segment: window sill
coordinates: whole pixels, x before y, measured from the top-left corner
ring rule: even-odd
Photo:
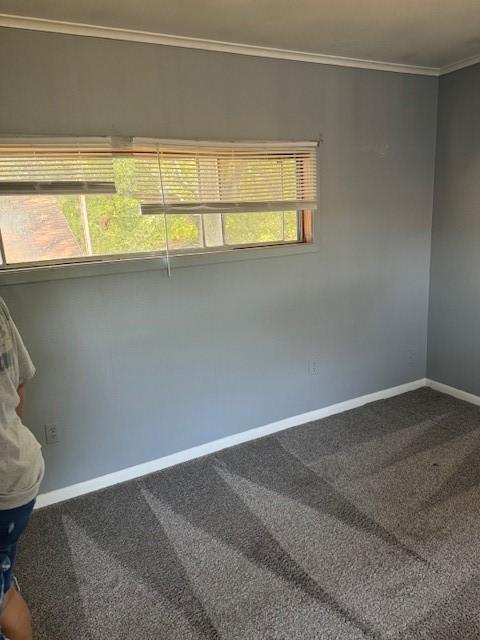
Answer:
[[[140,257],[104,260],[55,265],[17,267],[6,270],[0,270],[0,286],[4,286],[65,279],[112,275],[117,274],[158,270],[166,271],[166,264],[164,256],[146,256]],[[204,266],[248,260],[259,260],[289,256],[307,253],[314,253],[320,250],[318,243],[298,243],[285,245],[237,248],[231,250],[175,255],[170,257],[171,268],[173,273],[178,268]]]

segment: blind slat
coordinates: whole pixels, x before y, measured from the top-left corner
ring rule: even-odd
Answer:
[[[0,194],[51,193],[115,193],[114,158],[120,157],[133,159],[134,171],[133,185],[119,185],[120,192],[139,199],[143,213],[214,212],[243,212],[312,209],[316,208],[317,192],[317,160],[316,145],[304,142],[266,143],[197,143],[185,141],[150,144],[144,139],[124,149],[115,148],[108,139],[41,141],[36,144],[31,139],[13,143],[0,138]]]
[[[316,149],[313,145],[286,143],[283,149],[280,144],[256,146],[252,145],[208,146],[204,143],[200,146],[163,144],[149,149],[143,146],[140,152],[134,149],[135,173],[134,195],[140,200],[142,213],[148,214],[201,213],[223,213],[312,209],[316,208],[317,192],[317,176]]]
[[[0,181],[0,195],[35,195],[33,194],[50,195],[85,194],[113,194],[117,192],[114,183],[108,182],[61,181],[59,182],[28,182],[24,181],[14,182],[4,182]]]
[[[238,202],[187,204],[180,203],[167,205],[157,204],[141,204],[142,215],[155,215],[164,214],[169,215],[190,214],[227,214],[250,213],[282,212],[304,210],[315,210],[317,205],[316,201],[280,201],[258,202]]]
[[[115,180],[111,144],[105,139],[99,139],[80,141],[69,139],[47,142],[28,140],[8,141],[0,138],[0,193],[12,195],[34,193],[52,194],[67,193],[115,193]]]

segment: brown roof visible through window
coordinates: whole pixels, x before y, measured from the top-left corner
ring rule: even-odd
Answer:
[[[0,197],[0,226],[5,247],[7,260],[10,263],[65,258],[82,255],[82,250],[71,230],[55,197],[46,195]]]

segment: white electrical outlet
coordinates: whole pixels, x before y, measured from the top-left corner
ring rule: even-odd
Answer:
[[[44,425],[46,445],[58,444],[60,441],[60,434],[59,430],[58,425],[53,423],[49,423]]]
[[[319,375],[320,371],[320,364],[319,360],[315,359],[312,359],[308,360],[308,375],[311,376],[315,376]]]

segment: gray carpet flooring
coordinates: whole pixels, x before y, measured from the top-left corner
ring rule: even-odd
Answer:
[[[356,640],[361,638],[405,640],[480,639],[480,409],[428,389],[421,389],[267,437],[139,479],[36,512],[20,550],[17,573],[33,612],[37,640]]]

